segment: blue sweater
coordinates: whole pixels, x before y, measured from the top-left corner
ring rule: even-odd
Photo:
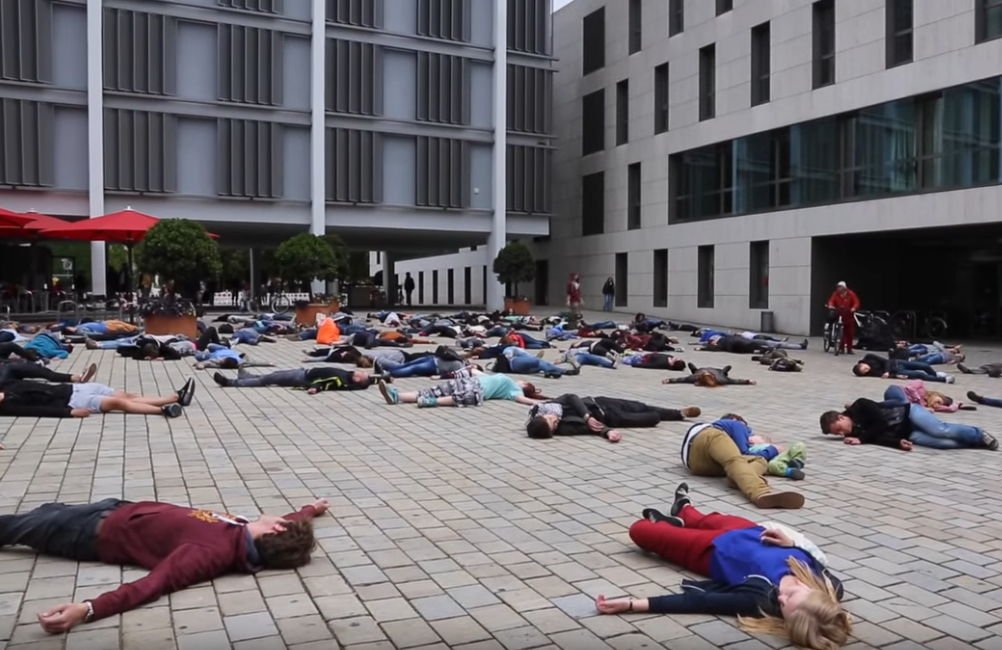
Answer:
[[[753,434],[750,428],[744,423],[738,420],[724,419],[712,423],[711,426],[725,432],[735,443],[742,455],[755,455],[763,457],[768,461],[774,459],[778,454],[778,450],[772,445],[766,448],[754,451],[750,450],[749,439]]]
[[[714,549],[710,562],[710,575],[715,581],[734,586],[742,583],[750,577],[757,576],[765,578],[773,585],[778,585],[782,577],[791,572],[786,559],[792,557],[803,562],[816,571],[819,567],[810,554],[797,548],[786,548],[763,543],[760,538],[765,529],[761,526],[747,529],[729,531],[714,539],[713,544]]]

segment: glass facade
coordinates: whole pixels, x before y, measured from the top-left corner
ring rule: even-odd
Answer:
[[[775,210],[878,198],[928,191],[958,189],[1001,183],[1002,162],[1002,76],[966,85],[712,145],[674,155],[670,160],[672,201],[669,221],[673,223]]]

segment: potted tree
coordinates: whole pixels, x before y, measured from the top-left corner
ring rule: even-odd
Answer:
[[[274,263],[283,279],[299,285],[308,284],[315,280],[327,282],[336,280],[345,263],[344,245],[335,235],[319,236],[308,233],[302,233],[283,242],[275,252]],[[315,294],[311,293],[309,302],[297,302],[295,306],[296,321],[301,324],[310,325],[314,323],[318,313],[331,313],[340,310],[338,298],[324,294]]]
[[[218,246],[201,223],[183,219],[165,219],[153,226],[137,248],[137,265],[141,272],[150,276],[159,276],[165,287],[164,293],[159,300],[147,301],[140,310],[146,332],[150,334],[183,334],[193,339],[198,337],[196,309],[191,301],[179,299],[180,295],[196,297],[200,281],[213,277],[221,268]]]
[[[505,285],[508,294],[505,299],[505,309],[517,315],[530,315],[530,304],[528,298],[520,295],[518,291],[518,284],[533,281],[535,276],[535,266],[531,251],[521,242],[516,240],[507,244],[499,253],[493,263],[493,272],[497,275],[499,282]]]

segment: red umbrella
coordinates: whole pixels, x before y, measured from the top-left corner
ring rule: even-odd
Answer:
[[[31,215],[23,214],[0,208],[0,226],[7,227],[7,226],[20,227],[34,219]]]
[[[29,239],[47,235],[43,235],[42,231],[59,228],[70,225],[70,223],[54,217],[33,212],[28,212],[22,214],[31,220],[20,226],[6,225],[0,224],[0,237],[20,238]]]

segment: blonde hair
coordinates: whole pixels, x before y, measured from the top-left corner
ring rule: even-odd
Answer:
[[[361,356],[356,362],[356,366],[360,368],[369,368],[373,367],[373,361],[370,357]]]
[[[807,565],[791,556],[787,562],[793,576],[812,590],[802,604],[785,619],[771,616],[759,618],[739,617],[739,624],[746,631],[773,635],[785,638],[798,647],[814,650],[835,650],[845,645],[852,633],[852,622],[850,614],[844,610],[839,602],[836,590],[828,578],[819,576]]]

